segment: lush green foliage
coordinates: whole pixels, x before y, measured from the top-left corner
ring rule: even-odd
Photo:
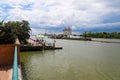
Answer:
[[[120,32],[110,32],[112,33],[104,32],[98,32],[94,33],[88,32],[86,32],[82,34],[83,36],[96,38],[115,38],[120,39]]]
[[[16,38],[18,38],[19,39],[21,44],[27,43],[26,38],[27,40],[30,36],[30,30],[32,29],[30,29],[28,21],[22,20],[24,21],[19,22],[21,21],[10,21],[6,22],[2,21],[0,23],[0,44],[11,44],[15,42]]]

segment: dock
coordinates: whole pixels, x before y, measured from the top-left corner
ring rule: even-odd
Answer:
[[[43,46],[30,46],[26,45],[28,46],[20,46],[20,50],[21,52],[28,51],[42,51],[43,50]]]
[[[63,49],[63,47],[56,47],[50,46],[46,46],[45,45],[44,50],[52,50]]]

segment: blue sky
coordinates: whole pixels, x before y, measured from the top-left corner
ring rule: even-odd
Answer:
[[[113,32],[115,31],[120,32],[120,7],[119,2],[120,4],[120,0],[5,0],[0,0],[0,20],[11,21],[13,21],[28,20],[30,24],[32,31],[33,34],[48,32],[49,33],[61,33],[65,27],[71,27],[74,33],[81,33],[85,31],[100,32],[102,31]]]

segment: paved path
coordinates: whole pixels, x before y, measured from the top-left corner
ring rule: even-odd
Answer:
[[[10,66],[0,66],[0,80],[12,80],[12,67]],[[21,69],[21,67],[19,65],[18,72],[18,76],[19,80],[22,80]]]

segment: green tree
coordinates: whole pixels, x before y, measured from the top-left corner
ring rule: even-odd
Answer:
[[[30,36],[30,32],[31,30],[29,24],[29,22],[24,20],[23,21],[19,22],[21,21],[9,21],[5,23],[2,21],[0,23],[0,44],[10,44],[15,42],[16,38],[18,38],[19,39],[21,44],[26,44],[27,42],[27,38],[28,40]]]
[[[27,43],[26,39],[29,39],[30,35],[30,33],[31,29],[30,29],[28,21],[23,20],[21,23],[20,27],[19,28],[19,34],[17,35],[19,39],[22,44]]]
[[[100,38],[115,38],[120,39],[120,32],[114,32],[110,33],[106,32],[98,32],[94,33],[88,32],[84,32],[86,33],[83,33],[84,38],[86,36],[87,37]]]

